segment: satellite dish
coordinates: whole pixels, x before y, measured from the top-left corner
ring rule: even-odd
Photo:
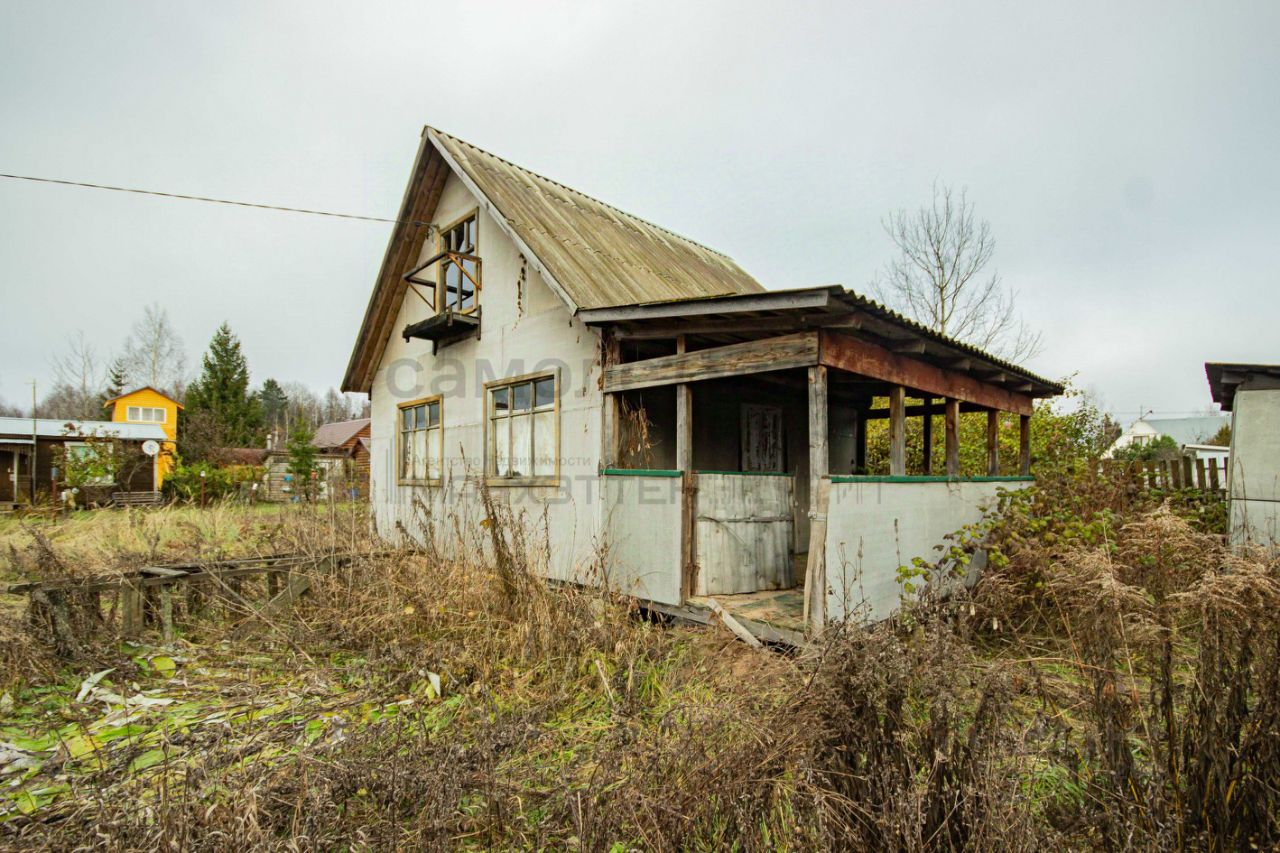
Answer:
[[[160,449],[160,446],[156,440],[147,440],[142,444],[141,448],[144,454],[150,457],[156,456]]]

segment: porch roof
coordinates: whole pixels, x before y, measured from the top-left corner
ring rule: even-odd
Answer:
[[[1238,388],[1251,380],[1258,382],[1265,383],[1270,387],[1280,386],[1280,365],[1247,364],[1239,363],[1206,363],[1205,368],[1213,401],[1220,404],[1223,411],[1231,411],[1233,407],[1234,397]]]
[[[1064,386],[977,348],[933,331],[871,299],[837,285],[828,286],[709,298],[676,300],[581,311],[579,317],[590,325],[610,328],[618,339],[639,341],[669,339],[679,335],[720,346],[815,330],[838,332],[876,346],[890,354],[907,356],[914,361],[1030,398],[1050,397],[1064,392]]]
[[[144,424],[103,421],[88,421],[41,418],[35,421],[25,417],[0,417],[0,439],[9,442],[25,440],[29,442],[34,430],[40,439],[54,439],[77,440],[84,437],[117,438],[122,440],[143,441],[150,439],[161,441],[169,440],[163,428],[155,424]]]

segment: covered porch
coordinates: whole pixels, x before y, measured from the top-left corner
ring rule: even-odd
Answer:
[[[713,598],[728,610],[754,613],[763,624],[790,631],[848,617],[862,605],[852,603],[853,585],[874,587],[878,600],[889,594],[882,583],[929,541],[926,550],[979,513],[977,502],[1003,484],[1030,478],[1030,418],[1034,399],[1060,393],[1060,386],[927,330],[863,298],[836,287],[583,311],[585,321],[602,328],[605,346],[602,490],[624,577],[638,581],[639,595],[669,607],[698,607]],[[961,416],[984,418],[987,438],[980,470],[961,470],[960,433]],[[999,437],[1001,415],[1016,419],[1019,439],[1016,459],[1001,459]],[[899,553],[882,548],[886,522]]]

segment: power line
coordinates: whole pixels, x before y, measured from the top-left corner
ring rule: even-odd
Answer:
[[[414,225],[430,227],[430,223],[413,220],[405,220],[352,214],[216,198],[91,183],[31,176],[0,173],[0,178],[84,188],[96,189],[174,199],[195,201],[284,212],[288,212],[352,220],[394,224],[404,223]]]

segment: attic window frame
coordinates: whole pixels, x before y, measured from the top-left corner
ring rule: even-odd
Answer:
[[[163,424],[167,424],[167,411],[162,407],[156,407],[136,405],[128,405],[126,408],[126,422],[134,423]],[[144,418],[142,412],[159,413],[159,419],[152,417]]]
[[[478,313],[480,305],[482,288],[482,264],[479,254],[479,206],[447,225],[438,229],[436,243],[437,252],[436,313],[451,312],[468,315]],[[469,307],[461,308],[461,293],[457,305],[449,305],[447,289],[447,271],[450,266],[457,266],[460,272],[460,281],[469,280],[474,287]],[[470,253],[457,252],[447,247],[445,241],[448,234],[467,222],[472,220]],[[474,275],[469,274],[465,267],[459,264],[457,260],[474,262]]]

